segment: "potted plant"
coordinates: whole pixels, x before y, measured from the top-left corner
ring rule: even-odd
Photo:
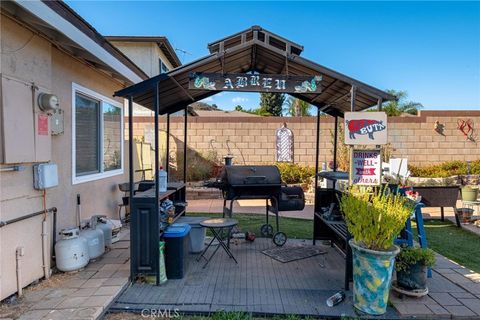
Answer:
[[[461,189],[461,193],[462,201],[468,201],[472,202],[477,201],[479,191],[478,187],[474,186],[463,186]]]
[[[376,315],[384,314],[386,310],[394,264],[394,259],[400,250],[393,242],[404,226],[413,209],[414,205],[412,201],[398,194],[377,192],[372,195],[352,187],[348,192],[343,195],[340,201],[340,206],[345,216],[348,230],[353,237],[349,242],[353,255],[353,300],[355,308],[367,314]]]
[[[423,290],[427,289],[426,282],[426,268],[434,266],[435,262],[435,256],[433,250],[419,247],[411,247],[405,246],[401,248],[400,252],[395,259],[395,267],[397,278],[397,285],[402,288],[408,290]]]

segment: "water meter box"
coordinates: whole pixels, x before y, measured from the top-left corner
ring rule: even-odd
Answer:
[[[38,190],[42,190],[53,187],[58,186],[58,172],[57,165],[52,163],[46,163],[34,165],[33,169],[34,173],[34,188]]]
[[[181,279],[185,276],[187,268],[189,249],[190,245],[189,241],[190,225],[181,223],[177,223],[171,225],[165,232],[163,236],[165,243],[165,262],[167,277],[169,279]]]

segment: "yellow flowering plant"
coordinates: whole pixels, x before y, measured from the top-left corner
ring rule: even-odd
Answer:
[[[353,186],[340,198],[340,207],[345,217],[348,230],[357,244],[368,249],[380,251],[385,251],[390,249],[393,245],[394,241],[405,225],[406,220],[411,214],[414,208],[414,203],[405,197],[398,194],[386,193],[379,191],[374,191],[370,193],[363,189]]]

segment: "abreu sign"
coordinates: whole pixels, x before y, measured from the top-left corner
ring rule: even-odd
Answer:
[[[385,112],[346,112],[344,117],[345,121],[345,144],[350,145],[382,145],[387,144],[387,116]]]

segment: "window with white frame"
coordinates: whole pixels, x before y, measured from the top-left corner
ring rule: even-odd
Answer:
[[[73,84],[72,89],[73,96],[72,101],[73,108],[72,117],[72,175],[74,184],[85,182],[121,174],[123,174],[123,112],[122,105],[89,89]]]

